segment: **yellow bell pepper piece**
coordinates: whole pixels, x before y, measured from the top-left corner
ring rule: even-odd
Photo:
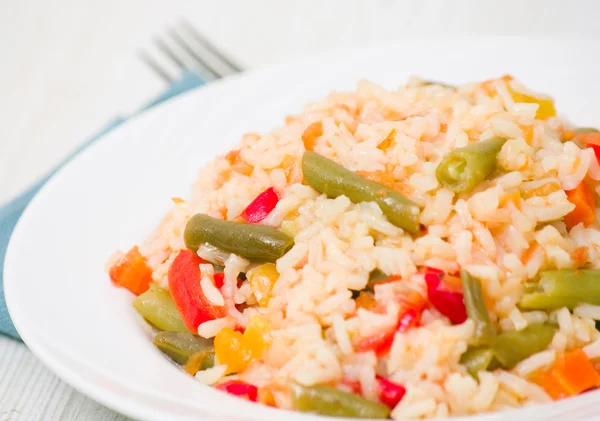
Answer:
[[[556,116],[556,112],[553,99],[549,97],[545,96],[539,97],[530,95],[513,90],[508,84],[507,86],[513,100],[518,103],[534,103],[540,105],[536,113],[536,119],[544,120],[552,117]]]
[[[261,316],[253,316],[249,321],[246,329],[243,334],[230,328],[223,328],[216,336],[214,340],[215,354],[219,364],[227,365],[227,374],[243,372],[252,361],[261,357],[270,344],[270,324]]]
[[[248,276],[250,286],[258,302],[261,307],[267,307],[270,299],[272,289],[279,276],[279,274],[274,263],[266,263],[248,271],[247,277]]]

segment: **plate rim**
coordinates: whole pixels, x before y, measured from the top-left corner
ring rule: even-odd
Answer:
[[[142,412],[143,419],[154,420],[163,419],[153,417],[150,411],[157,411],[152,408],[144,409],[144,405],[135,403],[111,391],[107,391],[82,378],[77,380],[76,372],[45,348],[43,341],[38,341],[35,337],[35,331],[28,331],[24,326],[21,314],[13,297],[18,286],[13,273],[17,251],[13,240],[21,235],[22,227],[26,222],[31,212],[44,197],[51,192],[53,186],[71,166],[73,162],[93,153],[95,149],[107,139],[138,125],[140,120],[150,119],[157,115],[165,113],[164,109],[175,108],[175,104],[183,103],[212,91],[219,91],[238,84],[250,83],[253,79],[272,72],[279,73],[293,67],[297,63],[316,63],[323,59],[329,61],[341,59],[350,52],[354,54],[375,54],[376,51],[399,48],[405,44],[452,43],[465,43],[470,44],[483,41],[524,41],[532,43],[543,43],[552,42],[553,38],[513,36],[509,37],[492,36],[481,37],[476,40],[465,37],[458,37],[446,39],[430,38],[408,40],[355,47],[347,47],[282,61],[263,67],[254,68],[210,83],[183,93],[150,109],[133,116],[118,127],[104,135],[91,145],[80,152],[68,163],[51,177],[29,204],[15,227],[8,245],[3,269],[5,296],[8,309],[14,324],[23,341],[40,361],[62,380],[88,397],[122,414],[132,417],[139,417]],[[600,391],[561,402],[526,408],[519,408],[506,412],[497,412],[465,417],[453,417],[452,420],[461,421],[473,420],[484,421],[498,420],[509,414],[529,416],[536,412],[546,412],[550,405],[555,410],[539,416],[549,415],[553,417],[562,412],[567,412],[572,405],[574,399],[578,401],[577,407],[581,408],[586,404],[591,406],[594,400],[591,395],[600,396]],[[289,412],[285,413],[290,419],[307,420],[315,417]],[[576,41],[582,38],[555,38],[561,41]],[[206,415],[220,417],[231,415],[224,413],[215,413]],[[275,410],[279,415],[284,413],[280,410]],[[560,405],[563,411],[556,411]],[[587,43],[591,40],[582,37]],[[333,419],[328,416],[321,419]]]

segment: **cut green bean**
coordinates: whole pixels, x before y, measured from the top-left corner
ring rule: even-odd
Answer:
[[[566,307],[572,310],[578,305],[584,303],[600,305],[600,270],[594,269],[565,269],[561,270],[544,271],[540,273],[540,279],[534,292],[530,286],[527,293],[521,299],[519,303],[520,307],[525,309],[540,310],[551,310]]]
[[[299,411],[315,413],[321,415],[336,417],[361,418],[374,419],[385,419],[389,417],[390,412],[390,408],[385,405],[373,402],[356,395],[348,393],[332,387],[326,386],[318,386],[306,387],[295,384],[292,388],[294,400],[294,408]]]
[[[168,332],[160,332],[154,337],[153,342],[155,346],[172,359],[179,364],[186,364],[192,356],[200,352],[214,352],[213,341],[196,336],[190,333]]]
[[[412,234],[419,233],[419,220],[420,210],[419,205],[393,190],[376,182],[367,179],[356,174],[331,160],[311,151],[305,151],[302,160],[302,166],[304,181],[315,190],[333,198],[343,195],[349,198],[353,203],[368,202],[375,202],[390,222]]]
[[[477,378],[477,373],[480,371],[486,371],[491,366],[494,359],[494,353],[490,347],[469,347],[466,352],[461,355],[460,362],[473,377]]]
[[[436,85],[444,87],[450,89],[456,89],[458,88],[454,85],[449,84],[441,82],[429,80],[422,80],[421,82],[421,86],[427,86]]]
[[[168,290],[157,288],[152,288],[140,295],[133,301],[133,306],[144,319],[162,331],[175,332],[189,332],[182,320],[181,316],[174,303]]]
[[[196,250],[203,244],[209,244],[221,250],[243,257],[252,261],[263,262],[274,262],[281,257],[294,246],[294,240],[287,235],[268,226],[256,224],[243,224],[217,219],[204,214],[196,214],[188,221],[184,233],[185,244],[189,249]]]
[[[456,149],[446,155],[435,171],[438,180],[443,186],[456,193],[466,193],[470,192],[496,170],[496,166],[498,153],[507,140],[499,137],[495,137],[487,140],[474,142],[464,147]]]
[[[517,363],[530,356],[547,348],[552,340],[557,327],[549,324],[532,324],[519,331],[509,331],[499,334],[494,341],[492,348],[495,357],[504,368],[513,368]]]
[[[474,345],[490,345],[495,337],[495,331],[493,326],[485,303],[480,280],[471,276],[466,270],[461,270],[460,274],[463,292],[465,306],[467,311],[468,317],[473,320],[475,325],[474,340]]]
[[[369,279],[367,284],[366,289],[372,291],[376,285],[382,281],[389,279],[391,277],[378,269],[376,269],[369,273]]]
[[[210,350],[201,351],[190,356],[187,361],[184,365],[184,369],[191,375],[195,375],[198,371],[205,370],[214,366],[215,360],[215,355],[214,351]]]
[[[589,127],[581,127],[575,129],[575,132],[581,134],[598,132],[598,129]]]

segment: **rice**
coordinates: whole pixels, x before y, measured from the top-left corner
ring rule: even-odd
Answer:
[[[271,259],[270,276],[255,275],[264,263],[202,243],[198,249],[201,277],[191,286],[216,313],[198,323],[198,335],[217,339],[225,327],[237,330],[232,334],[240,347],[247,347],[244,367],[232,378],[270,390],[275,406],[293,410],[290,381],[302,388],[326,384],[381,404],[380,376],[406,388],[406,393],[390,410],[393,419],[418,419],[483,413],[548,402],[552,399],[533,380],[564,353],[581,348],[589,358],[600,358],[600,334],[594,327],[600,316],[600,306],[583,302],[560,308],[527,310],[518,303],[544,270],[597,268],[600,261],[600,228],[596,222],[573,224],[567,220],[575,207],[569,196],[583,182],[600,180],[600,168],[593,150],[582,148],[569,123],[553,116],[547,98],[534,93],[509,77],[454,88],[412,79],[408,85],[390,91],[368,81],[359,81],[355,92],[335,92],[287,118],[284,125],[264,134],[248,133],[234,149],[201,170],[188,200],[179,199],[139,249],[155,283],[168,290],[168,272],[179,253],[187,248],[182,234],[190,217],[198,213],[240,224],[243,210],[269,187],[276,190],[279,200],[258,223],[292,236],[294,245],[280,257]],[[472,319],[454,325],[434,298],[427,267],[444,271],[443,287],[460,294],[461,284],[456,276],[463,269],[480,280],[486,308],[497,334],[518,334],[543,323],[555,325],[555,332],[544,348],[511,366],[469,375],[462,359],[466,351],[477,344],[473,337],[479,328]],[[438,175],[439,164],[452,150],[498,137],[505,139],[497,151],[495,170],[468,192],[453,192]],[[347,191],[319,192],[304,178],[302,156],[308,149],[381,186],[372,202],[353,201]],[[399,193],[414,202],[420,211],[417,229],[397,226],[389,214],[389,195]],[[217,361],[217,366],[197,373],[196,378],[206,384],[218,383],[227,371],[227,361]],[[116,253],[107,264],[108,270],[127,262],[128,254]],[[374,280],[380,272],[388,281]],[[221,275],[223,286],[214,282]]]

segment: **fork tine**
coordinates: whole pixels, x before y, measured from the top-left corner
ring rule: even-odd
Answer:
[[[221,52],[205,37],[200,33],[186,20],[182,18],[182,25],[187,31],[191,35],[196,39],[196,41],[212,54],[219,59],[228,66],[235,72],[240,72],[244,69],[237,64],[233,62],[230,58],[226,56]]]
[[[168,72],[164,70],[164,68],[159,65],[155,60],[143,51],[136,51],[136,54],[139,59],[147,65],[160,77],[168,83],[172,83],[174,80],[174,78],[170,76]]]
[[[182,70],[186,70],[187,66],[172,50],[161,38],[155,37],[154,42],[159,49],[165,54]]]
[[[214,78],[220,78],[224,76],[223,72],[220,71],[213,66],[206,60],[204,59],[190,47],[188,43],[175,31],[171,29],[169,33],[174,42],[186,52],[200,67],[207,71],[211,73]]]

